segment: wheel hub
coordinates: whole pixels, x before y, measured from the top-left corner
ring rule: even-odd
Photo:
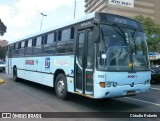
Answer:
[[[61,94],[65,93],[64,92],[64,84],[63,80],[60,80],[57,85],[58,89],[58,92]]]

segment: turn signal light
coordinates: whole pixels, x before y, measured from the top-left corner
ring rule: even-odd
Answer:
[[[102,88],[105,88],[105,82],[101,82],[99,83]]]

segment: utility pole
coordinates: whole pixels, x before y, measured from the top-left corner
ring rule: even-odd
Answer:
[[[76,0],[75,0],[74,9],[74,20],[76,16]]]
[[[43,17],[44,17],[48,16],[42,13],[40,13],[42,16],[40,28],[40,32],[41,30],[43,21]]]

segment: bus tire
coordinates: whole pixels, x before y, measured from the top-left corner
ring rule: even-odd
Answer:
[[[68,99],[69,95],[69,93],[67,91],[67,80],[64,74],[59,74],[56,78],[55,86],[55,90],[57,97],[64,100]]]
[[[17,67],[13,68],[13,81],[17,82],[18,81],[17,72],[17,68],[15,68]]]

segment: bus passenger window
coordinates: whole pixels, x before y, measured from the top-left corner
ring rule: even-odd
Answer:
[[[21,42],[21,48],[24,48],[25,46],[25,41]]]
[[[55,54],[56,52],[56,47],[55,38],[55,34],[53,33],[49,33],[51,34],[48,34],[46,43],[44,45],[43,49],[43,53],[44,55]]]
[[[20,56],[19,55],[19,51],[18,47],[19,43],[15,43],[17,44],[14,44],[14,49],[12,55],[14,57]]]
[[[36,55],[41,55],[42,51],[41,47],[42,49],[42,36],[35,38],[34,41],[34,45],[33,54]]]
[[[67,28],[69,29],[64,29],[64,30],[57,32],[61,34],[61,37],[58,33],[58,38],[57,49],[57,53],[64,54],[73,52],[73,40],[72,40],[74,37],[74,28]]]
[[[19,56],[24,56],[25,50],[24,46],[25,42],[23,41],[19,43],[19,49],[20,47]]]
[[[69,28],[70,29],[66,29],[62,31],[62,34],[61,41],[69,41],[71,38],[70,39],[71,35],[71,29]]]
[[[62,31],[58,31],[58,41],[61,41]]]
[[[26,47],[32,47],[32,39],[28,40],[28,46]]]
[[[48,34],[47,40],[47,44],[50,44],[54,42],[54,33],[49,33],[51,34]]]
[[[27,56],[32,55],[33,48],[32,45],[32,39],[29,39],[27,44],[26,51],[25,55]]]
[[[37,36],[36,42],[36,46],[40,46],[42,43],[42,36],[38,37]]]
[[[71,35],[70,39],[74,39],[74,27],[72,27],[71,30]]]

